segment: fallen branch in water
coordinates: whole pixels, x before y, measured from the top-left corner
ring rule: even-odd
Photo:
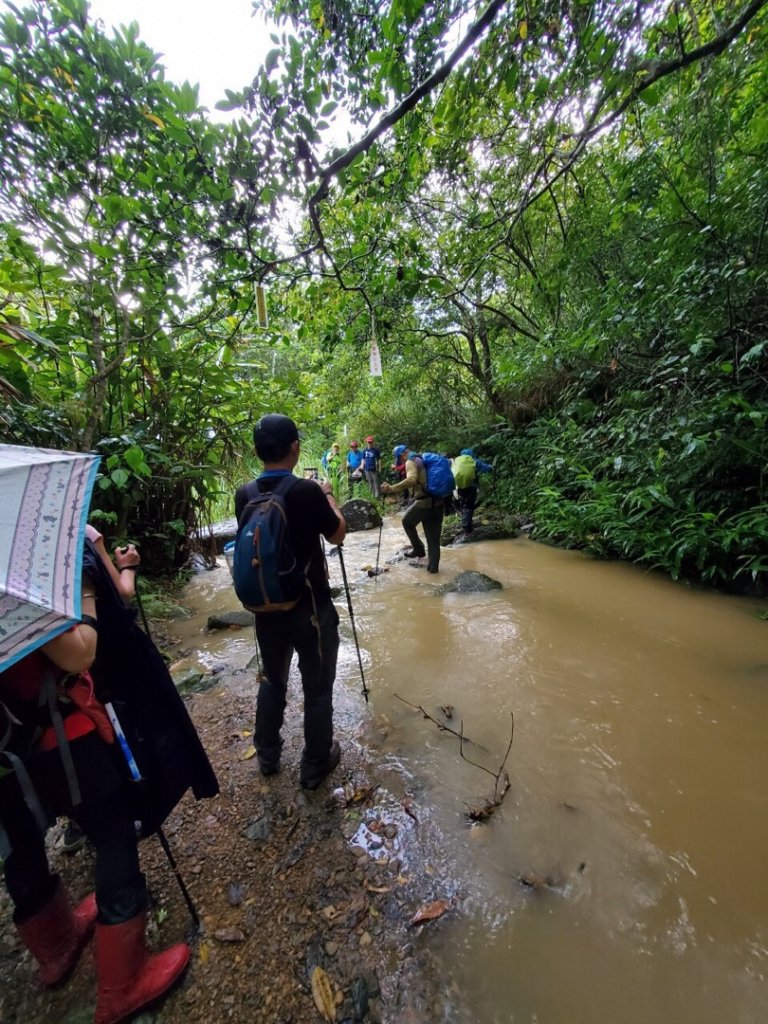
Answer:
[[[424,718],[432,722],[437,726],[439,730],[447,732],[466,742],[475,746],[482,750],[486,749],[444,723],[438,720],[425,710],[423,706],[411,703],[395,693],[394,696],[399,700],[411,708],[420,712]]]
[[[487,820],[501,804],[506,794],[511,787],[511,782],[506,768],[506,764],[511,751],[514,737],[514,714],[511,712],[511,729],[509,743],[499,769],[495,772],[474,761],[464,753],[464,744],[471,744],[482,750],[487,749],[464,736],[463,719],[461,723],[459,732],[441,722],[427,712],[423,706],[414,704],[395,693],[396,698],[410,707],[420,712],[424,718],[432,722],[441,730],[456,736],[459,740],[461,758],[470,764],[491,776],[494,780],[494,790],[492,799],[479,807],[469,807],[467,811],[467,818],[473,822],[481,822]]]
[[[463,720],[461,725],[462,729],[460,737],[460,756],[469,763],[491,775],[494,779],[494,794],[493,799],[480,807],[468,809],[467,816],[470,821],[486,821],[501,804],[505,795],[511,787],[511,782],[506,769],[506,765],[512,746],[514,735],[514,714],[511,712],[511,730],[509,743],[500,767],[496,773],[473,761],[464,754],[463,747]]]

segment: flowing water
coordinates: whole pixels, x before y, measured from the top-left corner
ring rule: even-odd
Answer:
[[[360,675],[344,598],[339,603],[344,638],[335,700],[339,724],[372,747],[379,779],[391,790],[410,793],[421,823],[414,830],[423,865],[434,882],[433,898],[453,899],[454,911],[416,941],[428,941],[461,1003],[447,1017],[462,1024],[572,1024],[674,1022],[678,1024],[757,1024],[768,1020],[768,757],[768,623],[759,620],[757,602],[692,590],[622,564],[604,563],[521,539],[444,549],[439,577],[401,562],[373,579],[360,569],[375,562],[378,532],[350,536],[344,550],[371,704],[360,698]],[[465,734],[464,754],[496,773],[508,748],[514,714],[514,740],[507,765],[512,786],[490,821],[468,828],[465,812],[493,796],[494,779],[460,757],[459,741],[406,705],[398,695]],[[193,580],[185,601],[202,612],[237,607],[224,568]],[[209,663],[223,656],[246,663],[253,653],[251,635],[201,638],[198,617],[187,628]],[[435,585],[471,568],[501,581],[503,591],[436,596]],[[396,519],[383,528],[382,563],[405,541]],[[341,582],[337,558],[329,559],[334,582]],[[449,722],[439,708],[455,707]]]

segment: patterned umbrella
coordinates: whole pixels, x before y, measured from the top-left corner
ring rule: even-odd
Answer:
[[[0,673],[28,653],[64,631],[79,620],[81,612],[81,566],[86,522],[99,456],[44,449],[0,445]]]

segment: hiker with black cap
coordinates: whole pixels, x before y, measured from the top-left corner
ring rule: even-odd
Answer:
[[[293,555],[294,576],[299,575],[298,595],[291,601],[248,605],[254,607],[257,639],[265,678],[258,691],[254,737],[261,773],[268,777],[279,771],[282,745],[281,730],[283,725],[289,670],[293,651],[297,651],[304,696],[304,745],[300,768],[301,787],[315,790],[340,761],[341,748],[333,736],[333,692],[339,643],[338,616],[331,597],[321,535],[332,545],[341,545],[346,533],[346,522],[335,501],[330,483],[301,479],[292,474],[300,458],[300,434],[292,418],[274,412],[260,418],[253,430],[256,453],[265,468],[258,478],[236,489],[235,510],[239,526],[237,546],[241,533],[247,533],[249,519],[264,502],[260,495],[270,494],[285,520],[284,543]]]
[[[393,454],[397,464],[405,464],[405,478],[395,484],[381,483],[382,493],[399,493],[407,490],[414,497],[402,520],[402,524],[411,546],[405,553],[406,557],[421,559],[427,554],[427,569],[429,573],[438,573],[440,554],[440,540],[445,508],[444,499],[426,494],[427,472],[422,458],[414,453],[403,443],[394,447]],[[423,526],[426,543],[426,549],[416,528],[420,522]]]

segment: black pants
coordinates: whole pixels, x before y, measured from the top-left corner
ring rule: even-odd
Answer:
[[[293,652],[297,652],[304,696],[304,746],[301,769],[303,775],[311,775],[326,764],[333,737],[333,686],[335,678],[339,643],[338,627],[339,617],[329,596],[323,596],[315,604],[309,594],[290,612],[256,614],[256,630],[265,678],[258,689],[254,742],[262,765],[275,765],[279,762],[282,743],[280,733],[283,724],[289,671]]]
[[[473,531],[473,515],[474,511],[477,506],[478,490],[477,484],[471,486],[457,489],[458,499],[458,503],[461,513],[461,525],[463,530],[468,533]]]
[[[416,529],[418,524],[422,524],[426,540],[426,552],[428,560],[428,571],[437,573],[440,559],[440,541],[444,512],[444,502],[439,499],[422,500],[418,502],[414,502],[403,517],[402,524],[414,553],[421,557],[425,552],[425,547]]]
[[[70,747],[83,794],[83,802],[73,808],[67,796],[58,750],[33,757],[27,766],[44,810],[52,818],[65,814],[76,821],[96,849],[95,886],[100,923],[115,924],[128,920],[147,905],[146,885],[140,871],[136,835],[131,810],[122,790],[123,782],[113,761],[113,751],[93,733],[71,743]],[[4,866],[5,885],[14,904],[14,921],[22,922],[38,913],[52,897],[58,879],[50,872],[43,835],[25,802],[14,774],[0,779],[0,819],[12,848]]]

